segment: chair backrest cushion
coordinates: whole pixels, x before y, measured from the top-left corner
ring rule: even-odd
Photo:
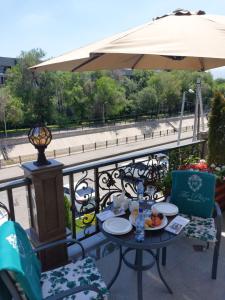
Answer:
[[[11,272],[14,276],[16,280],[23,289],[27,297],[31,300],[38,300],[42,299],[41,290],[40,278],[41,274],[41,266],[39,261],[34,253],[26,233],[23,229],[17,222],[8,221],[0,226],[0,270]]]
[[[178,171],[172,171],[172,185],[171,202],[178,206],[180,213],[206,218],[211,217],[213,212],[215,193],[215,187],[216,179],[215,175],[204,172],[194,171],[189,170],[185,171],[180,170]]]

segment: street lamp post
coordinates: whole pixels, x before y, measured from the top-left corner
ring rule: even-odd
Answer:
[[[193,134],[193,141],[195,141],[198,139],[200,130],[200,120],[201,118],[202,128],[204,132],[204,120],[203,107],[201,89],[201,79],[199,78],[197,79],[196,90],[196,96],[195,113],[194,125]]]
[[[186,95],[187,91],[185,91],[183,92],[182,103],[181,110],[180,121],[178,135],[177,145],[180,145],[181,132],[182,128],[182,123],[184,112],[184,107],[186,99]],[[195,92],[191,89],[189,89],[188,92],[189,93],[193,94]]]

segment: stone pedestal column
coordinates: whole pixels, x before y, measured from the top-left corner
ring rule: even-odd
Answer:
[[[34,165],[33,162],[25,163],[22,166],[25,176],[31,179],[32,183],[31,192],[31,198],[29,210],[30,216],[30,238],[34,246],[39,246],[46,243],[66,238],[65,210],[64,205],[63,181],[62,170],[63,164],[62,164],[55,160],[49,160],[51,164],[39,167]],[[52,268],[67,262],[67,256],[66,245],[58,246],[50,250],[42,251],[40,257],[42,264],[44,270]]]

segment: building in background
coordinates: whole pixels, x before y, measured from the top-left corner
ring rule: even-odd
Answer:
[[[7,76],[6,73],[7,69],[8,69],[16,65],[17,61],[16,58],[0,57],[0,85],[4,84],[6,76]]]

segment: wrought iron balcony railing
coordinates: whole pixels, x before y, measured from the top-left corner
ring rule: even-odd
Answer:
[[[135,197],[137,193],[136,188],[136,183],[139,178],[143,179],[145,186],[154,187],[154,190],[146,188],[145,195],[146,199],[159,201],[165,196],[158,185],[169,169],[176,169],[178,165],[184,163],[190,155],[203,157],[205,145],[205,141],[201,141],[181,146],[171,147],[160,149],[156,151],[148,150],[143,150],[83,164],[63,169],[64,185],[64,198],[66,210],[67,225],[71,231],[73,237],[82,240],[93,235],[99,231],[96,219],[96,214],[111,203],[111,196],[120,194],[124,190],[127,197]],[[26,191],[27,205],[27,209],[32,206],[32,191],[31,187],[32,183],[29,179],[24,178],[19,180],[9,181],[0,185],[0,192],[6,192],[5,202],[1,200],[0,206],[8,211],[11,219],[20,222],[22,218],[19,213],[15,213],[15,206],[20,204],[14,196],[14,191],[22,186]],[[26,215],[30,216],[28,210]],[[29,226],[27,221],[27,227]]]

